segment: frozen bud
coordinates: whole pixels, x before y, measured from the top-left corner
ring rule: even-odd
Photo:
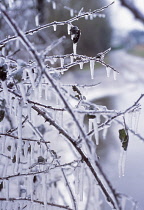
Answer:
[[[5,113],[5,111],[4,110],[0,110],[0,122],[4,119]]]
[[[104,54],[103,53],[99,53],[96,55],[96,59],[103,61],[104,59]]]
[[[12,73],[11,76],[13,77],[15,81],[19,83],[20,82],[22,81],[23,71],[23,69],[21,68],[17,70]]]
[[[74,44],[78,42],[80,37],[81,33],[80,29],[76,26],[72,26],[74,27],[71,27],[70,31],[72,38]]]
[[[44,163],[45,161],[45,159],[41,156],[39,156],[38,159],[38,163]]]
[[[7,77],[7,66],[8,65],[4,64],[0,66],[0,80],[5,81]]]

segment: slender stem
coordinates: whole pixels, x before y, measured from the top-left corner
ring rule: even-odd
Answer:
[[[67,206],[59,205],[60,204],[55,204],[47,202],[47,205],[56,207],[69,210],[73,210]],[[9,201],[13,201],[11,202],[18,201],[27,201],[31,202],[31,199],[25,198],[9,198]],[[37,200],[33,200],[33,202],[39,204],[44,205],[44,202]],[[0,198],[0,201],[7,201],[7,199],[5,198]]]

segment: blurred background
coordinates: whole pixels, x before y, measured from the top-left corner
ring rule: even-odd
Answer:
[[[81,35],[77,50],[78,54],[83,54],[89,56],[94,56],[99,52],[104,51],[110,47],[113,49],[110,51],[104,60],[120,72],[115,82],[112,75],[107,79],[106,74],[105,67],[95,63],[95,77],[93,81],[90,78],[89,64],[85,64],[83,70],[80,70],[79,66],[71,68],[71,70],[65,73],[61,79],[63,83],[93,84],[100,82],[102,84],[86,92],[86,98],[95,103],[101,105],[106,106],[110,109],[124,110],[133,104],[140,95],[144,93],[144,17],[144,0],[116,0],[114,4],[100,13],[102,15],[95,17],[82,18],[72,24],[78,26],[81,31]],[[113,123],[111,127],[108,131],[106,139],[101,136],[100,143],[97,150],[101,162],[106,173],[110,180],[113,180],[114,186],[117,190],[126,194],[130,195],[139,202],[140,209],[144,209],[144,146],[143,141],[134,135],[129,133],[130,139],[127,154],[125,176],[120,178],[118,175],[118,164],[121,147],[120,141],[118,135],[118,130],[124,127]],[[105,0],[84,0],[80,1],[74,0],[57,0],[53,1],[49,0],[35,0],[31,1],[9,0],[2,0],[6,7],[9,8],[9,4],[15,3],[15,9],[12,4],[9,14],[15,19],[21,29],[25,31],[36,27],[36,17],[39,17],[39,23],[40,25],[55,21],[67,20],[72,16],[77,14],[83,7],[83,11],[95,10],[112,2]],[[27,35],[39,52],[56,41],[58,37],[66,36],[56,47],[49,50],[49,55],[72,53],[72,42],[67,34],[67,29],[65,25],[63,26],[58,26],[55,33],[52,27],[40,31],[32,35]],[[15,56],[29,60],[31,55],[23,55],[23,50],[21,44],[17,41],[6,44],[4,48],[0,45],[1,54],[8,55],[12,50],[19,49],[18,53]],[[0,14],[0,41],[13,34],[13,33]],[[144,99],[141,102],[142,107],[137,131],[134,131],[144,137],[143,119],[144,113]],[[135,124],[136,119],[133,115],[131,124]],[[135,130],[135,126],[131,125],[132,129]]]

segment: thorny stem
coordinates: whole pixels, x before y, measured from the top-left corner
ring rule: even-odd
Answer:
[[[116,208],[115,203],[107,191],[105,187],[97,175],[94,168],[89,160],[83,152],[78,146],[76,141],[63,129],[53,120],[47,116],[45,112],[41,111],[38,107],[34,106],[31,107],[36,111],[48,122],[56,128],[59,132],[61,134],[67,138],[77,151],[80,155],[82,159],[86,164],[87,165],[94,176],[102,190],[106,197],[108,202],[110,202],[116,210]],[[99,161],[95,161],[96,165],[97,166],[99,170],[101,175],[103,176],[104,173],[103,172],[98,162]],[[105,180],[106,176],[104,176],[104,179],[111,190],[112,192],[113,193],[114,191],[107,179],[106,178]],[[117,206],[118,204],[118,209],[121,210],[121,208],[118,202],[117,198],[115,198],[115,194],[113,194],[113,195],[117,203],[116,204]]]
[[[31,141],[41,143],[46,143],[44,144],[51,143],[49,141],[45,141],[41,140],[40,141],[35,139],[26,138],[22,138],[23,141]],[[2,136],[6,136],[11,137],[15,139],[18,139],[18,136],[16,136],[6,133],[0,133],[0,138]]]
[[[67,206],[59,205],[60,204],[55,204],[47,202],[47,205],[56,207],[69,210],[73,210]],[[31,202],[31,199],[25,198],[9,198],[9,201],[13,201],[11,202],[18,201],[27,201]],[[44,202],[37,200],[33,200],[33,202],[39,204],[44,205]],[[0,201],[7,201],[7,199],[5,198],[0,198]]]
[[[3,14],[5,18],[11,27],[17,34],[21,39],[24,44],[28,48],[32,55],[36,60],[41,71],[41,73],[43,73],[49,81],[59,96],[63,102],[67,110],[71,115],[77,126],[78,127],[83,139],[86,141],[89,140],[79,123],[72,110],[65,99],[63,95],[55,83],[51,76],[47,74],[44,70],[44,68],[43,64],[40,59],[37,52],[35,50],[31,44],[16,25],[15,23],[9,16],[5,10],[5,9],[1,4],[1,11]],[[87,165],[91,171],[101,188],[108,201],[113,205],[113,208],[121,210],[121,208],[120,204],[115,196],[115,195],[113,192],[113,190],[105,178],[106,177],[103,177],[105,181],[109,187],[112,193],[114,198],[111,198],[110,194],[109,194],[99,178],[96,173],[91,163],[87,157],[86,157],[82,151],[66,132],[55,123],[56,122],[52,120],[45,115],[45,113],[44,113],[35,106],[32,106],[34,110],[35,109],[37,111],[44,117],[60,131],[71,143],[82,157],[83,161],[85,161]],[[103,174],[100,167],[99,166],[100,173]],[[75,18],[73,18],[72,17],[71,22],[75,20]],[[97,165],[99,165],[98,161],[97,163],[96,161]],[[79,16],[76,17],[79,18]]]
[[[16,174],[3,177],[0,177],[0,180],[6,180],[16,177],[22,176],[26,176],[27,178],[27,176],[36,175],[43,173],[47,173],[47,172],[56,168],[63,168],[69,166],[73,166],[71,165],[77,162],[79,162],[79,160],[75,160],[75,161],[63,164],[62,165],[60,164],[53,166],[54,167],[48,166],[48,168],[46,170],[33,172],[27,173],[20,173]],[[39,164],[38,162],[37,165]],[[49,164],[50,166],[50,163]]]

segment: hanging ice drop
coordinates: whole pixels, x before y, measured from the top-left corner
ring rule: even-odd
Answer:
[[[39,15],[38,13],[35,17],[35,22],[36,26],[39,26]]]
[[[91,75],[91,79],[94,79],[94,70],[95,60],[90,60],[90,69]]]
[[[62,58],[64,57],[60,58],[61,67],[65,66],[64,65],[64,58]]]
[[[73,51],[74,55],[78,54],[76,52],[77,47],[77,43],[73,43]]]
[[[107,77],[110,77],[111,68],[107,66],[106,69]]]
[[[56,2],[54,1],[52,1],[52,7],[55,11],[56,7]]]
[[[81,62],[78,64],[80,65],[80,69],[83,69],[83,64],[85,63]]]
[[[68,24],[67,27],[68,35],[70,35],[71,24]]]
[[[115,71],[113,71],[113,77],[115,81],[117,78],[117,72]]]
[[[74,15],[74,10],[72,9],[70,9],[70,16],[73,17]]]
[[[56,31],[57,27],[57,25],[55,24],[53,24],[54,31]]]

